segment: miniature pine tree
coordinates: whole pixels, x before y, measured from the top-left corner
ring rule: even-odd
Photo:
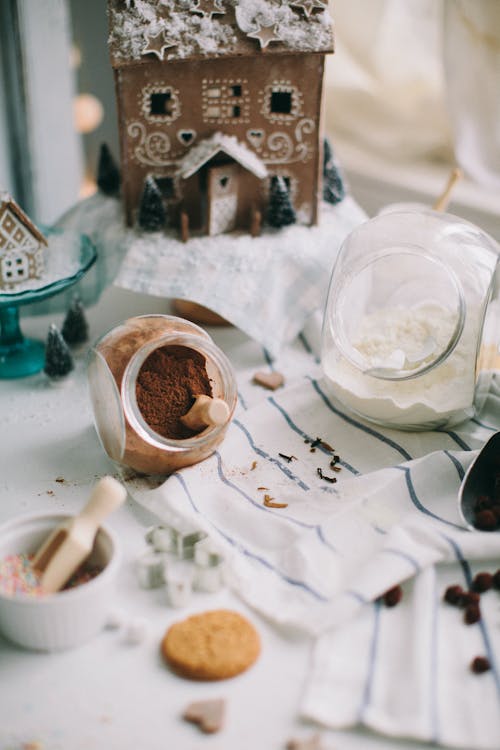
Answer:
[[[118,194],[120,186],[121,179],[119,170],[107,145],[108,144],[102,143],[100,149],[97,173],[97,184],[102,193],[112,196]]]
[[[74,365],[70,351],[61,333],[58,329],[55,324],[51,324],[49,328],[48,335],[45,347],[45,361],[44,372],[51,378],[58,378],[66,375],[73,369]]]
[[[323,173],[323,200],[329,203],[334,204],[339,203],[345,196],[345,190],[343,178],[339,165],[335,157],[329,141],[325,137],[324,142]]]
[[[144,187],[139,207],[138,216],[138,224],[141,229],[151,232],[158,231],[165,225],[167,215],[162,196],[157,184],[153,177],[149,176],[145,180]]]
[[[88,325],[86,320],[83,306],[79,296],[74,296],[67,312],[61,329],[62,335],[67,344],[72,345],[78,345],[88,340]]]
[[[287,186],[282,176],[273,176],[271,180],[267,217],[267,223],[271,226],[277,228],[283,227],[292,224],[296,223],[296,215],[291,203]]]

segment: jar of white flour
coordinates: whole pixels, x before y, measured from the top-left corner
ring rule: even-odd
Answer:
[[[453,425],[477,414],[485,399],[498,356],[500,329],[500,299],[499,246],[492,238],[470,223],[451,215],[424,209],[382,214],[355,229],[344,242],[333,270],[324,317],[322,340],[322,365],[327,386],[334,397],[356,414],[375,423],[407,430],[422,430]]]

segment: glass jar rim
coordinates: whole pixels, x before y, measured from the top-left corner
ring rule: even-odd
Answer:
[[[402,381],[409,380],[427,373],[446,360],[456,347],[464,329],[466,308],[465,297],[461,282],[453,269],[437,257],[425,251],[419,246],[412,243],[405,243],[399,242],[397,247],[383,249],[371,254],[368,260],[364,258],[350,269],[330,292],[330,295],[335,292],[335,300],[333,304],[331,313],[327,310],[329,331],[338,348],[349,363],[366,374],[383,380]],[[422,366],[409,370],[394,368],[373,368],[363,369],[360,363],[360,355],[356,356],[357,349],[349,342],[340,318],[340,306],[352,281],[371,265],[380,260],[398,254],[396,255],[410,255],[425,259],[444,270],[449,278],[456,293],[457,305],[457,318],[455,327],[447,343],[436,357]]]
[[[195,448],[199,448],[210,442],[223,430],[231,419],[236,406],[237,398],[236,380],[232,366],[227,357],[206,332],[201,329],[205,335],[202,337],[192,334],[173,332],[164,335],[146,343],[137,350],[129,361],[124,372],[121,385],[121,396],[126,418],[133,430],[146,442],[162,450],[168,449],[173,452],[184,452]],[[225,392],[224,399],[228,404],[230,412],[226,423],[208,428],[190,438],[178,439],[164,437],[151,428],[144,418],[139,408],[137,401],[135,384],[140,371],[144,363],[152,352],[166,346],[184,346],[199,352],[212,360],[221,374],[225,385]]]

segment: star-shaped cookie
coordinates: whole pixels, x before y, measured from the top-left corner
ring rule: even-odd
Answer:
[[[290,5],[293,7],[297,7],[302,9],[307,18],[310,17],[314,9],[326,9],[326,4],[320,0],[296,0],[295,2],[291,2]]]
[[[161,31],[155,35],[146,36],[145,46],[142,48],[141,55],[150,54],[155,54],[160,60],[164,60],[164,51],[169,48],[175,46],[179,43],[171,39],[166,38],[163,31]]]
[[[196,3],[190,9],[190,13],[198,13],[202,15],[211,19],[213,15],[220,15],[225,14],[226,11],[222,8],[220,4],[220,0],[196,0]]]
[[[247,35],[249,38],[253,38],[258,39],[261,49],[265,48],[272,42],[281,42],[282,40],[280,36],[277,31],[277,26],[278,25],[274,24],[269,26],[261,26],[256,30],[248,33]]]

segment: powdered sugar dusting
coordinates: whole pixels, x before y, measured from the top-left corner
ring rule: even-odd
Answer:
[[[327,11],[321,9],[308,17],[298,8],[292,8],[286,0],[221,0],[220,6],[224,12],[213,16],[196,13],[192,0],[140,0],[125,2],[111,0],[110,5],[110,42],[114,59],[122,61],[141,61],[148,39],[164,32],[166,38],[175,44],[166,51],[164,59],[179,59],[202,55],[218,56],[234,54],[258,52],[258,45],[246,35],[264,26],[274,26],[281,42],[273,45],[269,52],[297,51],[326,52],[331,51],[332,43],[331,21]]]

